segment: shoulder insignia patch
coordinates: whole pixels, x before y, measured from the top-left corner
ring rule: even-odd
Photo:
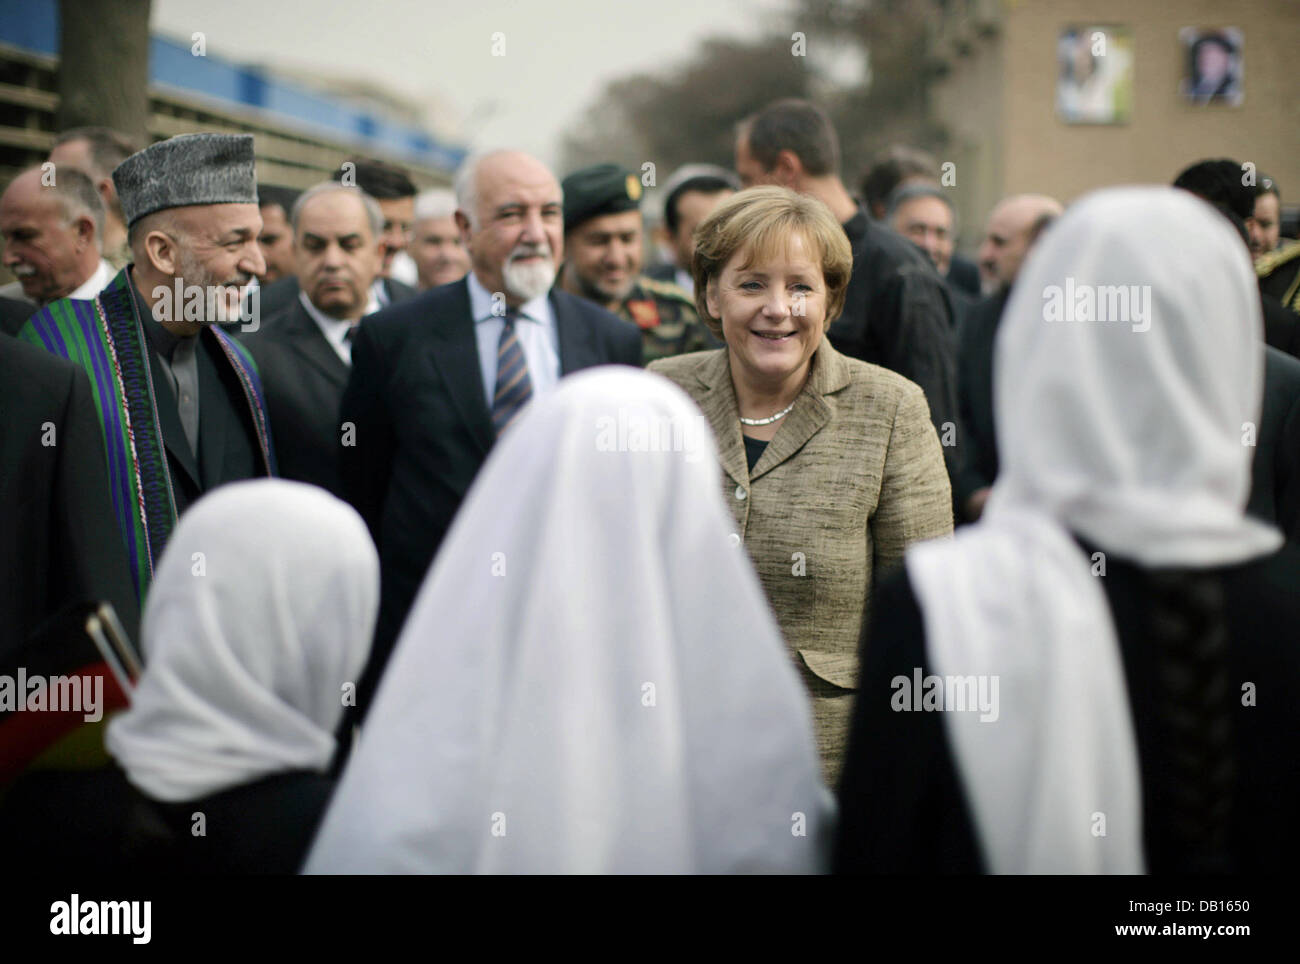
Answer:
[[[647,299],[630,300],[625,303],[628,310],[636,324],[643,329],[656,327],[661,323],[658,309],[653,299]]]

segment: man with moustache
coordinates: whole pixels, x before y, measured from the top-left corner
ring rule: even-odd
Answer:
[[[639,204],[643,191],[638,176],[616,164],[601,164],[575,171],[563,180],[565,260],[560,283],[566,291],[595,302],[640,329],[646,362],[719,345],[701,322],[691,297],[672,282],[658,281],[641,274],[643,255],[643,224]]]
[[[361,317],[379,309],[371,287],[380,270],[382,214],[376,202],[358,189],[330,181],[306,190],[292,210],[290,223],[299,290],[298,301],[241,340],[256,359],[264,385],[281,477],[317,485],[342,496],[338,468],[341,446],[346,437],[337,414],[351,366],[352,340]]]
[[[332,179],[345,186],[358,188],[378,203],[385,218],[382,232],[383,254],[380,275],[373,283],[373,295],[381,308],[407,301],[416,294],[416,289],[393,274],[394,258],[405,259],[413,282],[415,271],[405,253],[416,191],[414,185],[401,169],[383,162],[354,157],[345,162],[335,171]],[[298,279],[291,273],[279,281],[266,285],[261,294],[261,310],[264,318],[276,317],[297,301],[299,293]]]
[[[179,514],[201,495],[226,482],[276,473],[260,380],[248,353],[215,325],[239,313],[243,287],[265,268],[256,240],[262,223],[258,212],[252,136],[203,133],[179,136],[153,145],[127,159],[112,174],[127,222],[133,259],[93,301],[60,300],[39,311],[20,331],[20,338],[82,366],[91,382],[105,447],[112,502],[138,597],[143,599],[155,565]]]
[[[51,183],[42,168],[32,168],[16,176],[0,197],[0,235],[4,241],[3,264],[19,278],[15,283],[0,290],[6,304],[0,308],[0,330],[12,335],[40,307],[63,298],[89,299],[99,293],[112,279],[115,272],[101,254],[104,212],[100,197],[89,177],[72,168],[58,172]]]
[[[583,299],[553,288],[556,271],[564,256],[562,191],[553,174],[534,157],[515,151],[497,151],[467,160],[456,176],[457,219],[472,265],[465,279],[429,291],[361,321],[353,346],[351,372],[340,410],[340,423],[354,430],[353,444],[343,443],[341,467],[344,492],[368,524],[380,552],[382,600],[371,657],[358,690],[358,708],[364,711],[423,577],[468,488],[500,433],[508,431],[529,399],[553,389],[559,378],[576,370],[609,363],[642,364],[641,341],[637,328]]]

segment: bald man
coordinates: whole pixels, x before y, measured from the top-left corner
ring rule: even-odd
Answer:
[[[343,444],[340,467],[344,494],[365,519],[378,546],[381,563],[381,601],[371,658],[357,692],[358,707],[363,713],[429,565],[473,479],[500,434],[517,429],[517,417],[529,399],[551,391],[562,376],[587,367],[614,363],[641,366],[641,331],[597,305],[554,287],[556,272],[564,257],[563,200],[559,182],[541,161],[518,151],[497,151],[465,161],[456,178],[456,221],[470,261],[470,273],[459,281],[434,288],[361,320],[351,351],[351,371],[340,409],[341,426],[354,432]]]
[[[93,299],[112,279],[115,273],[101,255],[105,211],[94,183],[82,172],[69,168],[48,173],[40,168],[32,168],[18,175],[0,197],[0,234],[4,241],[3,263],[19,280],[0,289],[0,296],[30,302],[33,310],[63,298]]]
[[[1026,194],[1008,197],[997,204],[990,215],[984,239],[977,254],[982,289],[987,296],[969,310],[958,332],[958,401],[962,424],[957,447],[958,468],[953,479],[955,518],[973,523],[980,516],[999,467],[992,409],[993,377],[992,364],[994,339],[1013,284],[1028,253],[1048,225],[1063,212],[1061,203],[1046,195]]]

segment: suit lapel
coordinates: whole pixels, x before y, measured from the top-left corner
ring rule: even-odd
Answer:
[[[446,314],[433,328],[434,335],[430,359],[443,377],[453,404],[486,455],[495,440],[490,411],[484,394],[475,328],[466,282],[462,280],[457,285],[455,298]]]
[[[812,370],[792,410],[783,420],[779,429],[755,465],[751,477],[756,479],[793,456],[830,420],[831,410],[823,396],[840,390],[848,384],[849,378],[848,368],[843,359],[831,346],[824,336],[813,357]]]
[[[553,290],[549,298],[556,320],[562,376],[600,364],[601,359],[593,343],[592,327],[584,323],[569,297],[562,297]]]
[[[319,371],[333,384],[343,389],[346,385],[350,370],[300,303],[296,303],[293,310],[286,319],[287,324],[284,333],[285,340],[299,356]]]
[[[728,353],[725,349],[715,353],[697,373],[697,377],[706,391],[698,401],[699,407],[709,422],[719,449],[721,466],[736,484],[747,486],[750,478],[740,426],[734,388],[731,382]]]

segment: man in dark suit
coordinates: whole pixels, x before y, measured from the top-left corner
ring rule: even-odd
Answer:
[[[43,621],[80,602],[110,600],[132,638],[137,638],[137,607],[125,550],[110,501],[103,442],[88,380],[80,367],[9,336],[0,334],[0,483],[0,665],[9,666],[9,658]]]
[[[351,366],[352,337],[362,316],[379,310],[371,287],[380,270],[382,213],[375,201],[360,191],[331,181],[309,189],[294,209],[292,229],[296,275],[301,290],[296,301],[242,340],[257,361],[263,382],[281,476],[318,485],[341,497],[339,454],[344,435],[338,419],[339,406]]]
[[[341,472],[345,494],[365,519],[380,551],[382,594],[374,647],[357,695],[363,712],[431,561],[473,479],[499,434],[509,429],[528,400],[553,388],[560,377],[577,370],[607,363],[642,364],[640,329],[587,301],[551,288],[563,256],[563,201],[555,176],[536,159],[515,151],[497,151],[465,163],[457,177],[457,221],[471,258],[472,272],[461,281],[426,291],[410,301],[363,320],[353,346],[353,367],[339,415],[344,430],[353,430],[353,445],[344,439]]]
[[[0,297],[0,333],[11,335],[16,335],[30,316],[38,310],[38,306],[34,302],[20,301],[15,299]]]
[[[297,276],[292,275],[260,288],[259,295],[259,324],[268,324],[277,316],[282,315],[298,301],[301,290]],[[414,288],[392,278],[377,278],[370,288],[381,308],[410,301],[419,292]],[[232,334],[242,331],[240,325],[231,325]]]

